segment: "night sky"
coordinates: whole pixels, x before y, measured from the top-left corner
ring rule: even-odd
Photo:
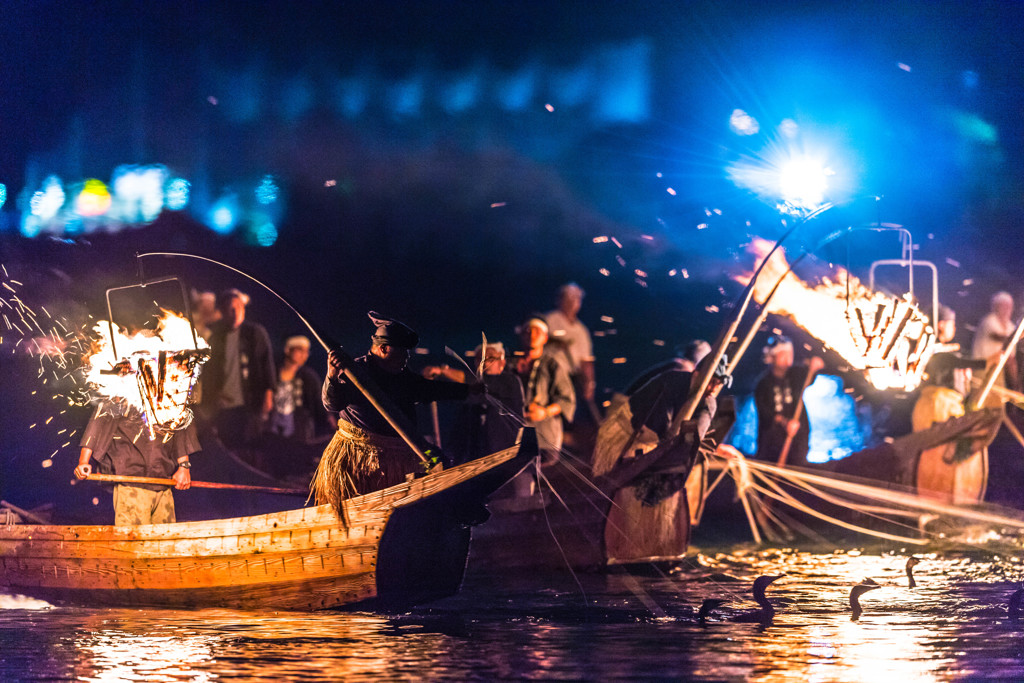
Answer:
[[[785,230],[774,199],[730,182],[726,170],[732,163],[765,159],[786,119],[798,124],[802,143],[824,149],[836,171],[834,208],[797,230],[789,248],[812,250],[804,278],[844,264],[860,275],[873,259],[900,257],[894,234],[860,233],[819,246],[834,231],[880,222],[905,225],[919,246],[916,256],[939,266],[941,298],[959,310],[964,340],[998,288],[1024,295],[1018,273],[1024,170],[1022,137],[1024,4],[1016,2],[572,2],[13,2],[5,4],[0,29],[0,176],[9,197],[0,214],[0,259],[33,299],[67,314],[102,313],[103,290],[137,279],[136,251],[183,251],[220,259],[269,283],[333,338],[361,353],[370,333],[366,310],[386,311],[416,327],[434,358],[475,347],[481,336],[513,342],[513,328],[530,312],[551,309],[556,286],[576,280],[588,291],[581,316],[595,333],[599,386],[610,391],[694,336],[715,339],[739,287],[729,276],[750,266],[743,248],[753,234],[775,239]],[[18,229],[29,198],[52,173],[71,184],[92,177],[108,182],[116,166],[159,163],[192,182],[192,202],[184,212],[166,211],[150,225],[24,238]],[[274,246],[256,247],[242,227],[228,236],[209,231],[207,211],[226,192],[244,196],[266,174],[282,189]],[[174,274],[201,290],[236,285],[253,293],[252,316],[266,324],[275,342],[302,330],[299,321],[273,298],[221,268],[180,259],[149,259],[145,275]],[[728,126],[733,110],[741,108],[761,124],[758,135],[738,136]],[[755,354],[741,366],[740,390],[761,370]]]

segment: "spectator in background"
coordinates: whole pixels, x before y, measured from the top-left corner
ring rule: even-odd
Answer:
[[[306,336],[291,336],[285,341],[283,355],[278,373],[273,405],[268,424],[269,432],[302,443],[312,443],[317,436],[333,430],[330,417],[324,407],[321,399],[322,379],[307,363],[310,354],[311,342]]]
[[[202,397],[200,406],[203,414],[213,425],[220,440],[227,448],[243,450],[254,442],[270,415],[272,409],[276,375],[269,336],[263,326],[246,319],[249,296],[236,289],[229,289],[217,294],[217,307],[222,318],[211,324],[210,338],[211,356],[201,373]]]
[[[549,328],[544,318],[535,315],[528,318],[520,329],[523,355],[517,359],[515,373],[523,384],[526,407],[524,415],[528,423],[536,428],[543,462],[550,463],[558,460],[563,441],[563,419],[569,423],[573,421],[576,405],[576,397],[567,367],[562,355],[553,351],[547,344],[549,337]]]
[[[549,330],[549,342],[553,349],[562,351],[568,363],[568,368],[577,404],[584,404],[587,409],[580,412],[575,423],[565,425],[571,432],[571,445],[580,455],[591,451],[601,417],[595,401],[596,380],[595,375],[595,364],[591,336],[587,327],[578,317],[585,293],[577,283],[568,283],[558,288],[556,300],[557,308],[543,315]]]
[[[581,287],[574,283],[568,283],[559,288],[557,295],[557,308],[545,314],[544,319],[549,327],[549,339],[553,344],[563,346],[569,365],[570,375],[574,382],[574,386],[580,386],[579,396],[585,400],[593,400],[595,387],[594,358],[591,338],[588,328],[578,317],[585,293]]]
[[[1015,332],[1015,325],[1012,318],[1014,306],[1013,296],[1004,291],[994,294],[990,302],[990,312],[980,320],[975,333],[972,352],[974,358],[994,362],[1001,353],[1005,344]],[[1016,390],[1020,388],[1015,354],[1011,354],[996,381],[1003,386]]]
[[[469,400],[460,406],[451,441],[450,453],[457,464],[510,447],[514,444],[523,420],[525,402],[522,382],[518,376],[507,370],[505,346],[500,342],[478,346],[475,351],[475,357],[482,360],[482,379],[486,388],[486,394],[471,396]],[[429,379],[444,377],[455,382],[466,383],[466,372],[443,365],[425,367],[422,374]]]

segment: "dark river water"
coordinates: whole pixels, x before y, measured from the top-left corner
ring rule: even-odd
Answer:
[[[1021,553],[984,547],[918,553],[917,588],[908,588],[905,553],[868,548],[816,550],[740,546],[697,550],[685,568],[642,575],[619,573],[573,576],[568,573],[470,578],[460,594],[404,613],[333,612],[307,613],[60,608],[0,595],[0,681],[167,681],[264,680],[271,681],[560,679],[564,680],[803,681],[903,681],[1024,680],[1024,628],[1009,619],[1007,605],[1022,576]],[[757,609],[749,590],[756,575],[785,573],[766,593],[778,611],[770,624],[736,622]],[[851,585],[870,578],[882,586],[862,596],[863,614],[855,621],[848,603]],[[703,598],[729,599],[702,625],[694,615]]]

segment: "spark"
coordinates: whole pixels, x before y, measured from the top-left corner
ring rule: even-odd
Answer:
[[[506,206],[506,202],[497,202],[490,204],[490,208],[498,208]]]
[[[612,359],[612,363],[615,364],[624,364],[628,361],[626,357],[617,357]]]
[[[594,237],[592,241],[596,244],[601,243],[605,243],[609,241],[609,238],[606,236],[596,236],[598,237]]]
[[[715,313],[719,312],[719,307],[714,305],[710,305],[705,307],[705,310],[710,313]]]
[[[600,268],[598,272],[604,276],[610,276],[610,272],[608,269],[604,268]]]
[[[613,243],[620,249],[622,248],[622,244],[620,243],[618,239],[613,236],[610,238]]]
[[[670,187],[666,188],[666,192],[672,196],[676,196],[677,194],[676,190]]]

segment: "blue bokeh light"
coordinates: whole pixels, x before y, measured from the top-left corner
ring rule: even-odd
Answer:
[[[234,230],[239,220],[240,213],[241,213],[237,197],[233,193],[222,197],[214,203],[209,212],[207,222],[210,228],[219,234],[229,234]]]

